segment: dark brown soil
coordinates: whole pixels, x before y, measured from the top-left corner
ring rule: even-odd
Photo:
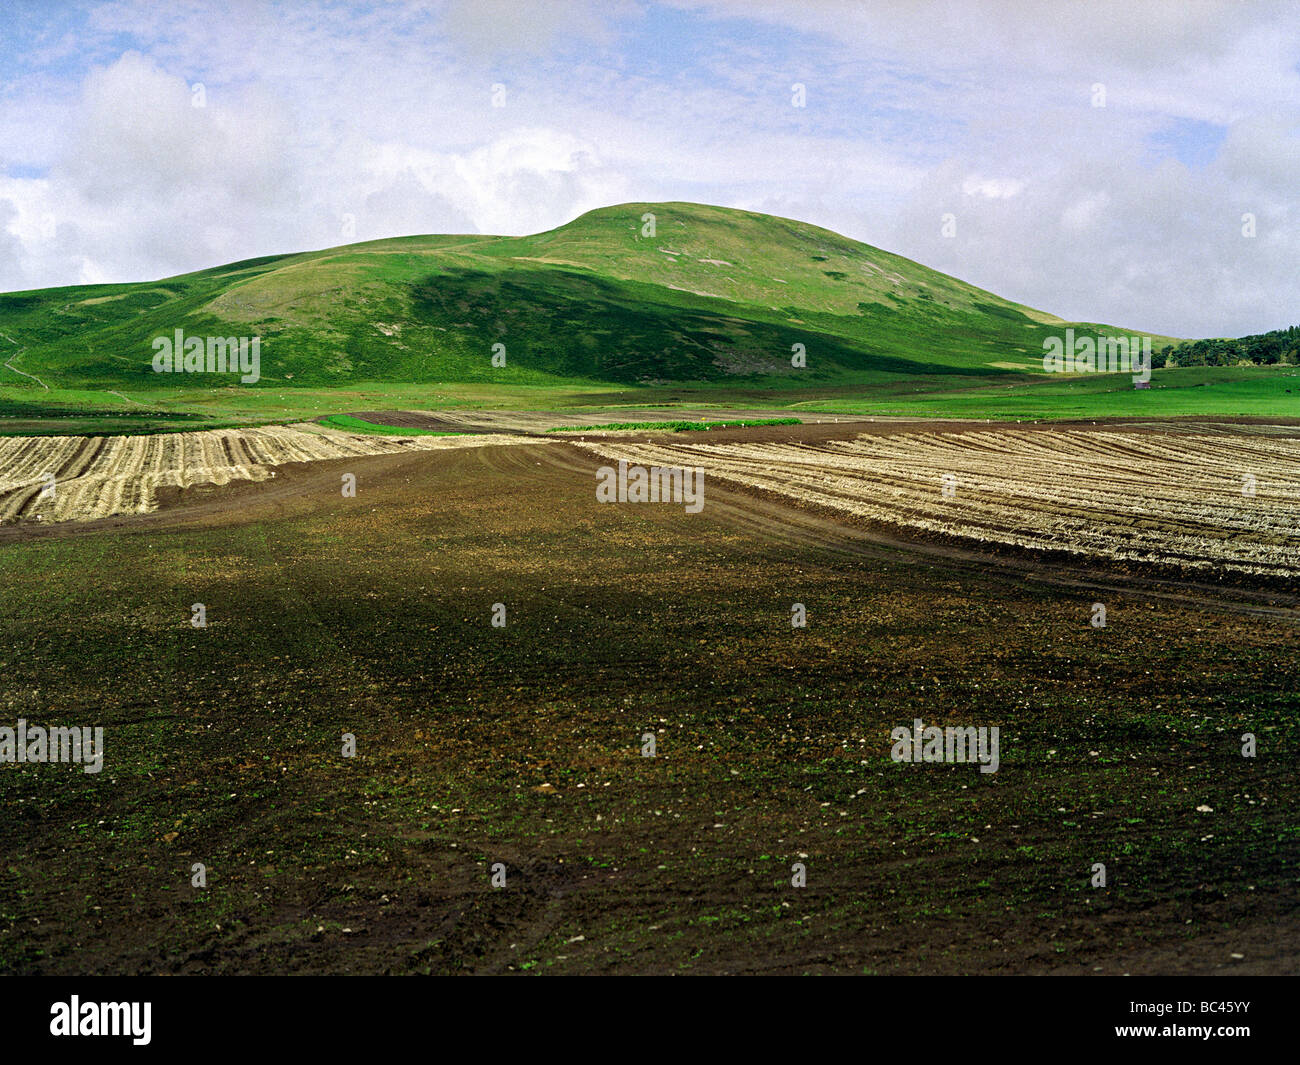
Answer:
[[[698,516],[672,506],[598,506],[593,498],[595,459],[577,447],[538,445],[429,452],[279,468],[273,481],[171,493],[159,513],[74,526],[0,528],[0,681],[6,717],[107,727],[106,770],[97,776],[59,765],[0,766],[0,803],[10,813],[0,846],[0,971],[56,973],[215,972],[1299,973],[1297,598],[1285,589],[1221,589],[1162,576],[927,544],[718,483]],[[1002,768],[892,763],[889,729],[917,718],[1002,728]],[[1090,603],[1107,602],[1108,628],[1088,626]],[[191,603],[207,604],[209,628],[189,627]],[[807,604],[808,629],[791,629],[791,603]],[[1241,758],[1239,735],[1259,736],[1259,757]],[[357,498],[340,497],[340,473],[357,474]],[[192,863],[207,865],[209,887],[190,887]],[[640,757],[643,732],[657,733],[657,758]],[[357,735],[357,758],[340,757],[342,732]],[[792,863],[806,865],[808,887],[790,887]],[[1108,887],[1088,886],[1097,862],[1107,864]],[[506,628],[491,627],[493,603],[507,605]],[[506,888],[489,886],[495,862],[507,867]],[[829,440],[837,427],[790,427]]]

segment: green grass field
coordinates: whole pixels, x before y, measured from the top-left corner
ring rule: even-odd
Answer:
[[[705,384],[612,388],[597,382],[574,382],[544,386],[443,383],[435,387],[399,382],[357,382],[343,388],[228,388],[200,393],[160,390],[129,393],[141,406],[124,403],[119,397],[86,390],[53,391],[42,401],[26,389],[0,388],[0,435],[142,433],[301,421],[361,410],[408,409],[505,409],[616,413],[620,409],[654,407],[696,412],[712,408],[782,408],[832,414],[1020,420],[1202,416],[1300,418],[1300,369],[1289,367],[1192,367],[1154,370],[1150,390],[1135,390],[1125,374],[1054,379],[1043,375],[1008,375],[998,385],[960,376],[939,384],[928,378],[882,383],[845,383],[806,389],[789,385],[766,388]]]
[[[1198,416],[1300,418],[1300,369],[1290,366],[1261,367],[1172,367],[1153,371],[1150,389],[1136,390],[1127,375],[1099,375],[1023,380],[1012,383],[956,389],[915,388],[881,397],[868,394],[856,399],[838,399],[796,404],[797,408],[844,413],[869,413],[886,416],[974,418],[1037,420],[1137,417],[1163,418]]]

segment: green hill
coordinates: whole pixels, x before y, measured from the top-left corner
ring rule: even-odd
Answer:
[[[685,382],[777,387],[884,383],[931,375],[993,378],[1014,371],[1041,370],[1042,340],[1067,326],[1051,315],[1015,304],[913,262],[805,223],[754,213],[686,203],[623,204],[593,211],[558,229],[528,237],[430,236],[400,238],[246,261],[152,283],[69,287],[0,295],[0,379],[11,402],[21,395],[39,403],[44,385],[58,392],[208,390],[234,381],[207,374],[156,374],[152,368],[153,341],[182,329],[188,336],[259,336],[262,348],[259,388],[336,387],[360,382],[639,385]],[[792,347],[806,349],[807,367],[791,366]],[[494,344],[505,345],[505,367],[491,364]],[[655,215],[655,235],[645,237],[645,214]]]

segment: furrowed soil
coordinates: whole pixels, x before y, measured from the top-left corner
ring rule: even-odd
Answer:
[[[710,480],[701,514],[676,505],[596,505],[597,454],[561,439],[512,446],[402,452],[278,466],[271,481],[159,488],[160,510],[78,524],[0,526],[0,725],[103,725],[106,757],[98,775],[69,764],[0,764],[0,971],[11,973],[1300,973],[1297,595],[1265,581],[1226,588],[1121,562],[1056,561],[1030,552],[995,557],[950,540],[925,541],[749,486]],[[892,762],[890,730],[915,720],[1001,728],[1001,768]],[[800,426],[706,437],[708,441],[790,441]],[[341,473],[356,474],[356,498],[340,496]],[[792,603],[807,605],[807,628],[791,627]],[[1088,624],[1095,602],[1106,604],[1106,628]],[[206,605],[207,628],[190,626],[194,603]],[[807,887],[791,887],[792,864],[806,866]],[[1242,734],[1257,737],[1257,757],[1242,757]],[[641,756],[644,733],[656,735],[656,758]],[[491,887],[492,864],[505,865],[506,886]],[[356,757],[341,756],[345,732],[356,736]],[[206,867],[207,887],[191,887],[196,862]],[[495,603],[505,604],[506,627],[491,626]]]
[[[1189,431],[1156,437],[1125,430],[1034,428],[997,431],[915,432],[857,436],[853,440],[719,443],[659,443],[603,440],[580,446],[609,460],[651,469],[700,469],[708,481],[721,478],[870,521],[957,540],[1151,564],[1210,575],[1248,575],[1300,583],[1300,434]]]

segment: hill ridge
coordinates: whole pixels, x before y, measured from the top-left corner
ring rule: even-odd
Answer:
[[[181,327],[190,336],[261,336],[264,362],[259,386],[344,385],[353,381],[555,383],[743,382],[757,387],[819,382],[877,382],[928,374],[992,375],[1041,369],[1042,339],[1071,324],[895,254],[797,219],[685,201],[629,202],[592,209],[553,229],[521,236],[442,234],[404,236],[252,258],[149,282],[61,287],[0,295],[0,329],[23,348],[22,368],[64,388],[157,388],[149,344]],[[212,388],[205,375],[181,375],[164,383],[175,388]],[[801,344],[806,354],[803,366],[792,355]]]

